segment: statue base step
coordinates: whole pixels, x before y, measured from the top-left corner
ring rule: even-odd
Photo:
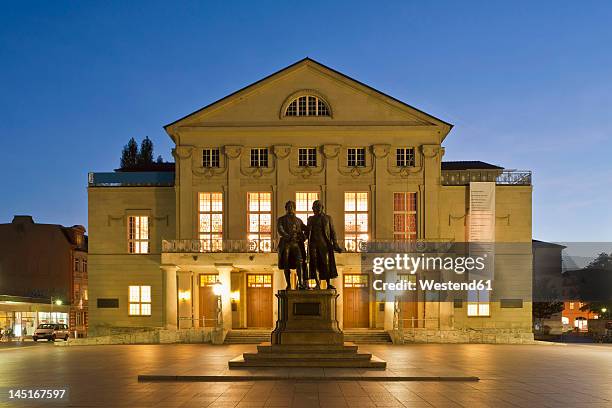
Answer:
[[[246,353],[229,361],[229,368],[266,367],[312,367],[335,368],[365,368],[386,369],[386,362],[368,353],[359,353],[356,345],[348,343],[342,346],[331,346],[320,347],[315,346],[273,345],[266,343],[258,346],[258,353]]]
[[[386,362],[368,353],[359,353],[357,346],[351,343],[344,343],[344,335],[339,326],[336,314],[336,301],[339,296],[334,288],[324,290],[280,290],[276,296],[278,300],[278,319],[274,330],[271,335],[271,343],[262,343],[257,348],[257,353],[246,353],[229,361],[229,368],[262,367],[317,367],[340,368],[365,368],[386,369]]]

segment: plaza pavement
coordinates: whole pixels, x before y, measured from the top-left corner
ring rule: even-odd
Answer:
[[[190,373],[218,373],[226,370],[228,360],[246,351],[255,351],[254,345],[156,345],[59,347],[44,343],[20,347],[0,346],[0,406],[13,407],[245,407],[430,407],[612,407],[612,345],[449,345],[431,344],[398,346],[378,345],[361,345],[361,350],[370,352],[387,361],[390,370],[437,373],[444,372],[478,376],[479,382],[298,381],[210,382],[137,382],[137,375],[145,373],[173,372]],[[55,402],[7,401],[7,391],[15,388],[69,388],[69,400]]]

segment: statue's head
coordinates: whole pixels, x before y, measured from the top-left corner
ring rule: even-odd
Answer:
[[[312,209],[315,214],[319,214],[323,212],[324,208],[324,206],[321,202],[320,200],[316,200],[313,202]]]
[[[295,213],[296,205],[296,203],[295,202],[290,200],[291,201],[287,201],[285,205],[285,209],[287,213],[287,214],[291,214]]]

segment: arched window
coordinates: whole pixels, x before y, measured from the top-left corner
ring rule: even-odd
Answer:
[[[330,110],[327,104],[323,100],[316,96],[310,95],[306,95],[304,96],[299,96],[289,103],[285,111],[285,116],[330,116]]]

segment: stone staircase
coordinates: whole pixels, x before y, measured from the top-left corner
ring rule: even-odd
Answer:
[[[271,336],[271,329],[239,329],[237,330],[230,330],[224,340],[224,344],[258,344],[266,342],[270,342]]]
[[[368,353],[358,353],[358,346],[348,343],[341,345],[273,345],[266,343],[257,346],[257,353],[246,353],[229,361],[229,368],[262,367],[324,367],[347,368],[365,368],[386,369],[386,362]]]
[[[351,342],[357,344],[391,344],[392,340],[388,333],[384,330],[380,329],[344,329],[344,338],[346,342]]]

